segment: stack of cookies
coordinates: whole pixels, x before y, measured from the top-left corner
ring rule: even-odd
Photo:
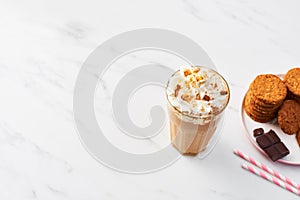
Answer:
[[[245,97],[244,105],[246,113],[255,121],[264,123],[269,121],[273,119],[277,116],[277,112],[280,106],[281,106],[287,95],[287,88],[283,81],[278,77],[274,75],[270,74],[263,74],[256,77],[255,79],[251,84],[247,93]]]
[[[284,82],[286,85],[288,89],[288,98],[297,101],[300,105],[300,68],[294,68],[290,70],[289,70],[284,77]]]

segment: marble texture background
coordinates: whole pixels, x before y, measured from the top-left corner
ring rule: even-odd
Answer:
[[[66,0],[41,1],[35,0],[21,1],[0,0],[0,160],[0,199],[6,200],[57,199],[65,200],[100,199],[252,199],[265,199],[271,197],[285,199],[294,199],[298,197],[240,169],[241,160],[232,154],[232,148],[238,148],[295,180],[300,182],[299,167],[270,162],[253,147],[245,135],[240,116],[241,101],[249,83],[258,73],[285,73],[290,66],[300,65],[300,48],[299,1],[295,0],[282,1],[218,0],[208,0],[194,1],[190,0],[142,1],[133,0],[123,1],[117,0],[107,1],[85,0],[76,1]],[[215,149],[205,160],[189,157],[183,157],[171,166],[155,173],[139,175],[119,173],[102,165],[92,158],[82,146],[77,134],[73,118],[72,103],[73,91],[76,78],[82,64],[89,54],[100,44],[111,37],[125,31],[148,27],[169,29],[186,35],[202,46],[214,62],[220,72],[229,81],[232,97],[228,108],[221,138]],[[110,111],[99,108],[99,117],[107,115]],[[155,148],[146,144],[138,145],[134,148],[146,147],[149,152]],[[128,144],[113,138],[114,142],[127,148]],[[124,60],[120,65],[128,62]]]

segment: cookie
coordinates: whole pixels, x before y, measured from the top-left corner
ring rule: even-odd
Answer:
[[[283,81],[278,77],[272,74],[261,74],[263,75],[258,75],[251,84],[249,88],[249,89],[254,97],[254,98],[263,103],[267,105],[277,105],[282,103],[282,102],[285,98],[287,94],[287,88]]]
[[[253,112],[251,109],[250,111],[248,107],[245,107],[245,110],[248,116],[255,121],[259,122],[264,123],[268,122],[272,120],[276,117],[276,115],[272,116],[261,116],[254,113]]]
[[[260,104],[256,103],[254,98],[251,95],[251,91],[248,91],[245,96],[245,106],[247,107],[256,108],[258,110],[265,111],[267,112],[272,110],[274,108],[272,107],[265,107]]]
[[[264,110],[258,107],[251,104],[249,106],[245,101],[245,107],[254,114],[267,117],[268,116],[269,116],[273,115],[277,113],[277,108],[275,111],[274,109],[270,110]]]
[[[246,107],[245,105],[245,110],[249,117],[250,117],[255,121],[265,123],[263,122],[267,122],[270,121],[276,117],[276,114],[263,114],[258,112],[254,110],[250,107]]]
[[[259,117],[272,118],[274,118],[276,116],[277,112],[265,112],[257,110],[254,108],[249,108],[251,109],[251,113]]]
[[[290,135],[294,134],[298,132],[300,127],[300,106],[296,101],[292,100],[285,100],[278,112],[278,123],[283,132]]]
[[[249,102],[248,103],[254,106],[258,107],[263,110],[267,110],[276,109],[280,106],[282,102],[278,102],[277,104],[267,104],[261,101],[254,96],[252,91],[249,89],[246,95],[246,99],[247,98]]]
[[[284,82],[290,92],[294,95],[298,97],[300,97],[300,68],[293,68],[288,71],[284,77]]]

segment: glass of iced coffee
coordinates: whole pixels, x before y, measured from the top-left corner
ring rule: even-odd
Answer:
[[[167,104],[170,122],[170,127],[171,141],[173,145],[181,154],[190,155],[196,155],[201,152],[206,152],[214,146],[211,142],[213,137],[215,137],[221,124],[226,106],[228,105],[230,94],[229,88],[227,83],[221,75],[215,71],[206,67],[194,66],[190,67],[184,67],[174,73],[169,79],[166,88]]]

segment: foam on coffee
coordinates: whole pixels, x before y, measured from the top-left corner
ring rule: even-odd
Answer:
[[[171,105],[175,107],[177,110],[183,114],[194,117],[195,123],[202,123],[206,121],[209,121],[211,116],[215,115],[222,111],[227,104],[229,96],[229,89],[227,84],[221,76],[213,70],[203,67],[190,67],[183,67],[172,75],[167,86],[167,97]]]

